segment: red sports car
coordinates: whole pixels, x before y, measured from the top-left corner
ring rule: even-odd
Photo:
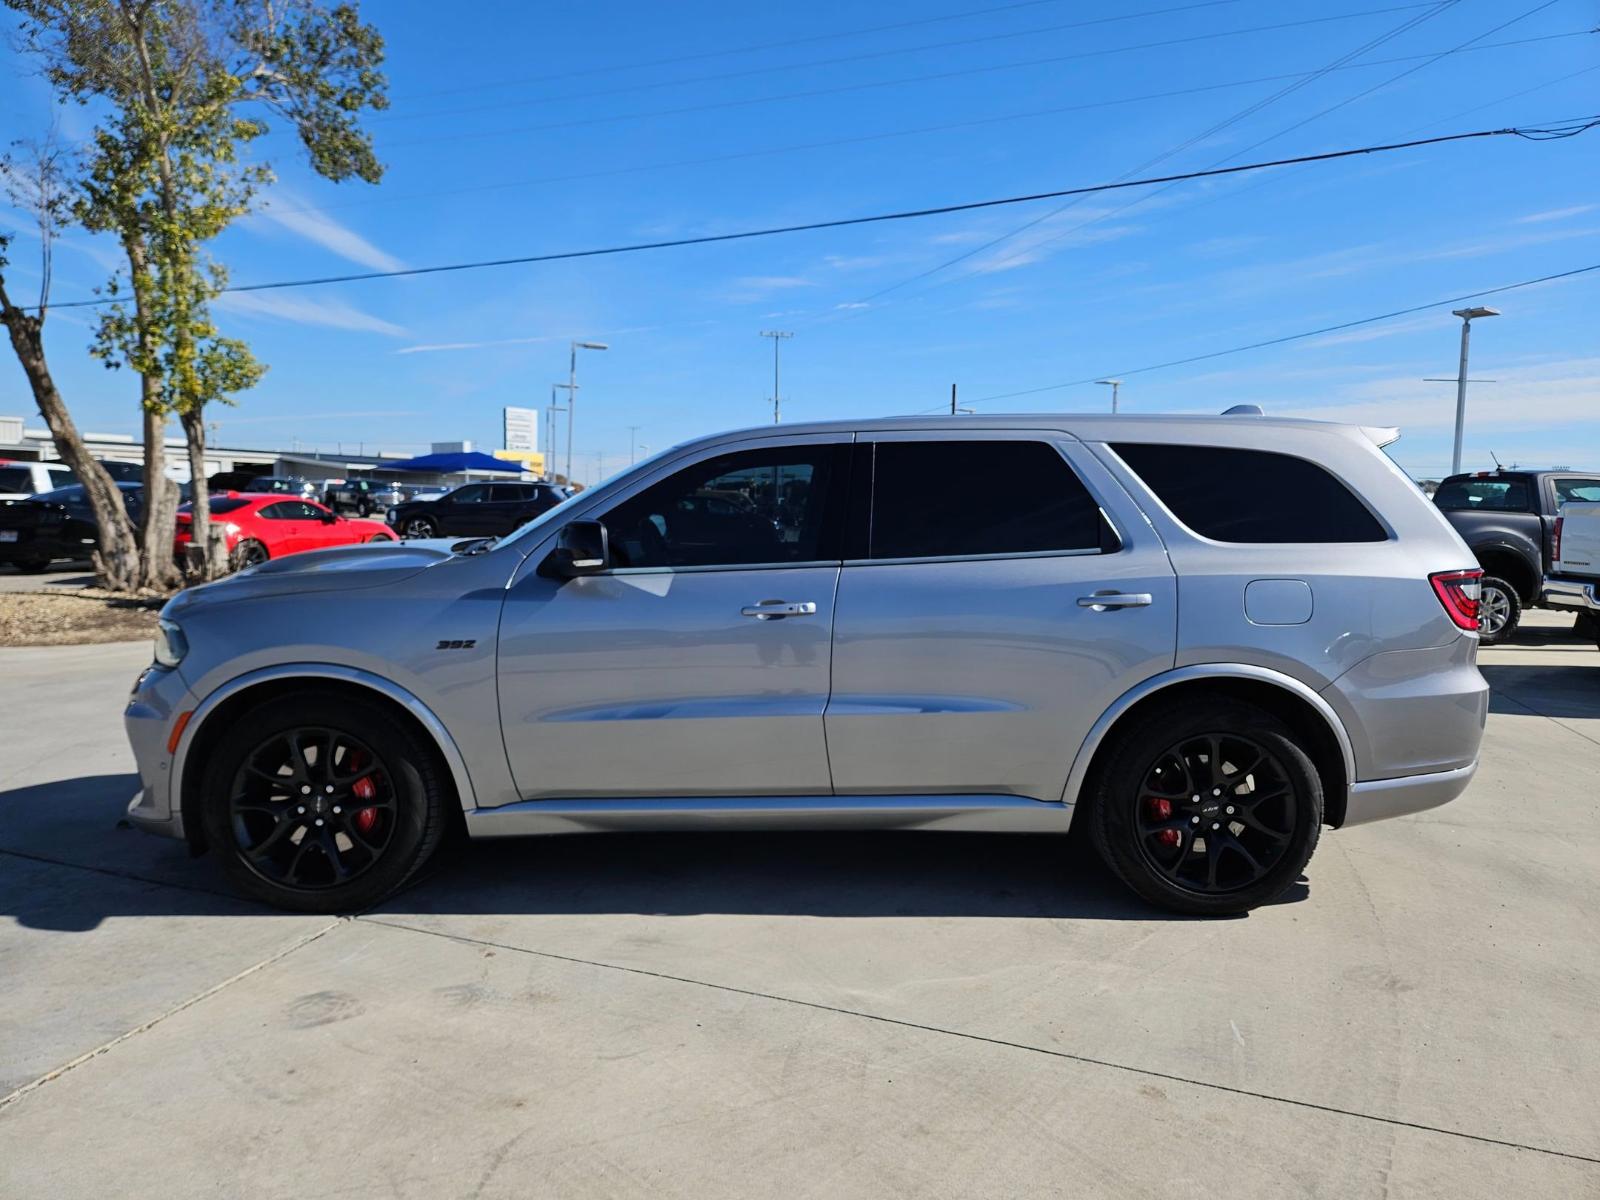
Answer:
[[[395,535],[382,521],[341,516],[315,502],[268,493],[259,494],[231,493],[212,495],[210,504],[211,518],[226,530],[228,551],[235,570],[298,552],[359,543],[395,541]],[[178,511],[174,549],[180,563],[191,540],[191,507],[185,503]]]

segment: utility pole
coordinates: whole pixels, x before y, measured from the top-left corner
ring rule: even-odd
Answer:
[[[603,451],[596,450],[596,462],[595,483],[597,484],[603,476]]]
[[[556,452],[555,429],[555,413],[569,410],[556,404],[557,390],[568,385],[552,383],[550,402],[546,412],[547,436],[545,442],[545,473],[547,480],[553,483],[556,477],[555,464]]]
[[[781,396],[779,384],[780,379],[779,370],[779,348],[782,340],[794,337],[793,331],[762,331],[760,336],[772,338],[774,349],[774,381],[773,396],[774,424],[779,423],[781,415]]]
[[[1481,306],[1452,311],[1452,315],[1462,318],[1459,364],[1457,380],[1457,402],[1451,474],[1459,474],[1461,469],[1466,402],[1466,386],[1468,382],[1468,358],[1471,322],[1474,318],[1500,316],[1499,310]]]
[[[950,401],[951,406],[950,410],[952,415],[958,414],[957,399],[957,384],[953,382],[951,386]]]
[[[627,427],[630,434],[630,449],[629,453],[630,461],[630,466],[634,464],[636,460],[635,441],[636,433],[640,426],[635,425],[631,425]]]

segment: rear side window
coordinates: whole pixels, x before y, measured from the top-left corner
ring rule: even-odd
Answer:
[[[1444,481],[1435,492],[1434,502],[1441,510],[1452,511],[1474,510],[1528,512],[1532,511],[1530,490],[1524,478],[1463,478]]]
[[[1274,452],[1205,446],[1122,443],[1111,447],[1184,525],[1203,537],[1230,543],[1339,543],[1384,541],[1388,537],[1382,525],[1346,485],[1322,467],[1307,460]]]
[[[916,558],[1095,550],[1102,549],[1100,508],[1056,448],[1038,441],[977,440],[926,442],[883,442],[875,444],[868,558]]]
[[[1571,501],[1588,502],[1600,501],[1600,480],[1592,479],[1571,478],[1567,479],[1556,479],[1554,483],[1558,505]]]

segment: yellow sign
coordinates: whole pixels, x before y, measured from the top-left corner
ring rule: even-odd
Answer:
[[[540,475],[544,473],[545,456],[542,452],[532,451],[498,449],[492,452],[494,457],[510,462],[522,464],[524,469]]]

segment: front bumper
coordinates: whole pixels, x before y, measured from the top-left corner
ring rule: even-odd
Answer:
[[[1542,602],[1546,607],[1576,612],[1600,612],[1600,601],[1596,594],[1597,583],[1561,578],[1549,578],[1545,580],[1541,596]]]
[[[178,714],[195,708],[195,699],[177,671],[151,667],[139,676],[124,713],[124,723],[140,775],[140,789],[127,808],[127,817],[138,829],[180,839],[184,837],[181,808],[177,803],[171,774],[172,756],[167,747]]]
[[[1479,765],[1475,760],[1466,766],[1452,770],[1387,779],[1358,782],[1350,789],[1345,818],[1341,828],[1415,813],[1442,805],[1458,797],[1470,783]]]

